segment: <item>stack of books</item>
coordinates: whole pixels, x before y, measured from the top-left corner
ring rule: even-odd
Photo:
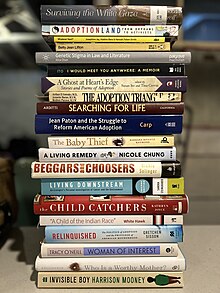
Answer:
[[[34,201],[34,213],[40,215],[39,226],[45,226],[45,238],[41,245],[41,251],[35,262],[35,267],[38,272],[38,288],[89,288],[108,287],[112,288],[129,287],[182,287],[185,267],[185,259],[178,245],[183,239],[183,214],[188,212],[188,198],[184,193],[184,179],[181,172],[181,163],[177,161],[174,143],[174,134],[181,133],[184,107],[183,94],[186,90],[185,64],[190,63],[191,57],[190,52],[171,52],[172,44],[176,40],[182,19],[181,7],[140,6],[55,6],[43,5],[41,9],[42,25],[42,35],[54,52],[36,52],[36,63],[47,65],[48,75],[41,80],[42,100],[37,105],[35,128],[37,134],[52,134],[48,138],[48,148],[39,148],[39,162],[32,162],[32,178],[41,178],[41,194],[36,195]]]

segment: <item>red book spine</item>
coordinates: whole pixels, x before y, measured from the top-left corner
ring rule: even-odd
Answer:
[[[141,115],[156,114],[183,114],[184,110],[184,102],[176,103],[81,103],[83,102],[75,103],[52,103],[42,102],[37,104],[37,114],[83,114],[87,113],[92,114],[119,114],[117,115],[126,114],[137,114]]]
[[[101,196],[97,197],[89,196],[50,196],[36,195],[34,201],[34,213],[40,215],[48,215],[52,214],[65,215],[73,214],[82,215],[98,215],[109,214],[107,215],[116,214],[129,214],[136,215],[134,214],[157,215],[157,214],[164,215],[170,215],[187,213],[189,207],[187,195],[177,196],[147,196],[149,197],[141,196]]]

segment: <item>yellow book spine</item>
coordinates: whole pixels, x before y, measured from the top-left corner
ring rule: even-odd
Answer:
[[[169,178],[168,180],[168,184],[167,189],[168,187],[168,193],[169,195],[184,194],[184,179],[183,177],[181,178]]]
[[[95,42],[100,43],[104,42],[107,43],[117,43],[115,42],[122,43],[126,42],[133,43],[149,43],[147,42],[154,43],[161,43],[165,42],[165,37],[118,37],[91,37],[81,36],[77,37],[65,36],[54,36],[54,42],[57,43],[91,43]]]
[[[166,42],[162,43],[55,43],[56,51],[170,51],[170,44],[169,42]]]

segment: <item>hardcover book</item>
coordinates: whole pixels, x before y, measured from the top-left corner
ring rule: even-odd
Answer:
[[[148,245],[141,243],[130,244],[118,243],[117,244],[111,243],[110,244],[100,243],[95,244],[91,243],[87,243],[83,244],[81,243],[77,244],[73,243],[47,243],[43,242],[41,245],[41,249],[40,258],[46,258],[50,257],[54,258],[57,257],[61,258],[84,257],[89,257],[93,258],[102,257],[122,257],[127,256],[131,257],[140,256],[149,256],[153,257],[162,256],[171,256],[176,257],[179,251],[177,243],[169,243],[171,244],[163,243],[149,243]]]
[[[150,63],[154,63],[188,64],[191,62],[191,52],[134,52],[84,52],[80,53],[70,52],[36,52],[36,64],[73,64],[77,63],[81,64],[96,63],[110,64],[115,63],[140,63],[145,64]]]
[[[42,25],[42,36],[84,36],[168,36],[166,37],[178,36],[179,26],[177,25],[133,25],[128,27],[128,25],[69,25],[62,25],[55,24],[51,25]]]
[[[77,150],[73,149],[62,149],[41,148],[38,150],[39,158],[39,162],[52,162],[89,161],[121,161],[119,160],[128,161],[142,161],[146,160],[151,161],[176,161],[176,148],[174,147],[170,148],[143,148],[142,149],[136,148],[112,148],[111,150],[99,148],[95,149],[85,149],[87,148]]]
[[[167,225],[131,226],[132,227],[126,226],[94,226],[88,225],[90,226],[45,226],[45,243],[58,243],[93,242],[104,242],[108,243],[127,242],[139,242],[143,243],[148,242],[183,242],[183,230],[182,225]]]
[[[171,177],[177,178],[181,177],[181,166],[179,161],[172,162],[168,161],[157,162],[149,161],[131,161],[125,162],[121,161],[113,162],[80,162],[44,162],[33,162],[31,166],[32,171],[31,174],[32,178],[87,178],[110,177],[166,177]]]
[[[76,115],[49,115],[37,114],[35,117],[35,134],[49,134],[76,135],[96,135],[100,136],[117,135],[137,135],[158,134],[162,135],[173,134],[177,134],[182,132],[182,115],[120,115],[120,117],[117,115],[84,115],[80,114]]]
[[[183,64],[139,64],[125,64],[115,64],[114,65],[110,64],[107,65],[103,64],[61,64],[57,65],[49,64],[47,67],[47,77],[67,77],[74,76],[72,77],[81,76],[125,76],[147,76],[151,75],[158,76],[165,76],[169,75],[174,76],[180,76],[185,75],[185,65]]]
[[[39,215],[39,226],[46,226],[63,225],[67,226],[72,225],[94,225],[92,226],[101,225],[123,225],[127,226],[140,225],[183,225],[183,215],[103,215],[105,216],[99,215]]]
[[[99,6],[89,5],[41,5],[41,24],[52,24],[56,23],[63,24],[70,24],[74,23],[79,24],[81,23],[86,24],[144,24],[181,24],[183,15],[182,14],[182,7],[153,6],[145,5],[144,6],[138,5],[133,6],[131,5]]]
[[[44,195],[78,195],[143,195],[184,195],[184,178],[157,178],[145,177],[115,178],[102,178],[79,178],[75,179],[61,178],[53,179],[55,178],[45,179],[41,179],[41,194]]]
[[[125,114],[146,115],[150,114],[154,115],[155,114],[183,114],[184,108],[184,103],[111,103],[86,103],[82,102],[72,103],[49,103],[43,102],[45,103],[37,103],[37,114],[81,114],[86,114],[86,113],[95,115],[100,114],[100,115],[105,114],[116,114],[120,115]]]
[[[44,100],[51,102],[73,102],[106,103],[153,103],[157,102],[178,103],[183,101],[183,92],[143,92],[139,91],[133,92],[128,92],[104,91],[106,92],[100,91],[93,92],[87,91],[78,92],[68,91],[49,91],[48,96],[38,96],[39,99]]]
[[[174,147],[174,135],[150,135],[134,136],[130,135],[131,136],[73,136],[48,136],[48,147],[51,148],[111,148],[138,147],[138,148],[145,147]]]
[[[174,196],[124,196],[61,196],[63,195],[55,196],[45,196],[37,194],[34,199],[34,213],[40,215],[116,215],[176,215],[180,214],[181,215],[188,212],[189,206],[188,198],[186,195]]]
[[[117,76],[119,77],[112,76],[106,77],[101,77],[41,77],[41,90],[43,94],[51,92],[67,91],[78,92],[94,92],[99,91],[103,92],[107,91],[124,92],[135,92],[139,91],[148,92],[186,92],[187,88],[187,77],[183,76],[179,77],[177,76],[171,77],[173,76],[145,76],[147,77],[139,76]]]
[[[65,258],[44,258],[37,256],[35,263],[35,269],[38,271],[50,271],[48,272],[57,271],[121,271],[158,271],[162,272],[175,271],[184,271],[186,267],[185,264],[185,259],[183,255],[179,249],[178,256],[173,257],[173,256],[160,257],[148,256],[128,257],[126,256],[122,258],[117,256],[111,257],[83,257],[77,258],[73,257]]]
[[[38,279],[37,284],[38,288],[166,288],[170,288],[183,287],[183,272],[162,272],[164,273],[156,272],[130,272],[126,271],[122,272],[121,271],[116,273],[114,272],[38,272]]]

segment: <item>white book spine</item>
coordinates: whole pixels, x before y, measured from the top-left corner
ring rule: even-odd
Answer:
[[[93,258],[89,257],[79,258],[45,258],[37,257],[35,263],[35,267],[36,271],[156,271],[164,272],[173,271],[183,271],[186,269],[185,264],[185,259],[179,249],[178,257],[169,257],[171,256],[164,257],[145,257],[140,256],[136,257],[99,257]]]
[[[138,162],[132,162],[130,161],[125,163],[121,161],[117,162],[108,162],[110,163],[102,162],[95,162],[89,163],[87,162],[65,163],[57,162],[59,163],[49,162],[44,163],[42,162],[32,162],[32,178],[86,178],[109,177],[129,177],[133,176],[142,177],[162,177],[162,162],[144,162],[146,161]]]
[[[113,244],[78,244],[60,243],[56,244],[50,243],[41,243],[41,258],[62,257],[94,257],[124,257],[129,256],[133,257],[138,256],[146,256],[150,257],[171,256],[176,257],[178,254],[178,245],[173,243],[161,243],[155,244],[151,243],[145,244],[141,243],[129,244],[119,244],[121,243]]]
[[[152,161],[176,161],[176,147],[171,148],[141,148],[143,149],[137,148],[113,148],[110,150],[105,148],[103,149],[94,149],[96,148],[90,149],[77,149],[79,150],[71,149],[62,149],[40,148],[38,152],[39,152],[39,162],[63,162],[68,161],[66,162],[73,161],[121,161],[119,160],[128,161],[132,160],[135,161],[145,160]]]
[[[161,224],[168,225],[183,225],[183,216],[181,215],[123,215],[91,215],[87,216],[75,215],[71,216],[65,215],[40,215],[39,220],[39,226],[49,226],[66,225],[64,226],[71,225],[94,225],[92,226],[101,225],[130,225],[128,226],[137,225],[163,225]]]

